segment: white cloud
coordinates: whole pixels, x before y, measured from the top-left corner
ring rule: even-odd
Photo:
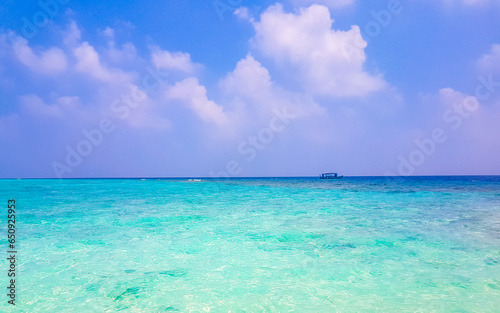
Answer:
[[[245,59],[240,60],[237,64],[233,72],[229,73],[228,75],[221,83],[224,89],[242,97],[253,98],[266,92],[272,88],[272,83],[268,70],[264,67],[249,54]]]
[[[63,50],[57,47],[53,47],[41,52],[37,55],[28,45],[28,43],[25,39],[18,37],[13,44],[13,48],[17,59],[37,73],[48,74],[54,74],[66,70],[67,66],[67,59]]]
[[[33,72],[55,74],[50,77],[59,80],[62,76],[67,84],[54,85],[54,89],[48,98],[41,92],[34,90],[28,95],[18,96],[19,104],[22,114],[21,119],[28,118],[40,121],[47,119],[58,119],[57,123],[69,124],[75,128],[94,123],[104,117],[108,117],[126,128],[164,130],[172,127],[168,117],[161,85],[145,93],[142,100],[138,101],[131,99],[131,90],[137,89],[146,80],[151,87],[158,82],[158,73],[172,73],[171,82],[176,85],[171,87],[170,100],[181,101],[202,119],[220,125],[224,124],[227,120],[222,108],[213,101],[207,99],[207,90],[194,78],[183,80],[175,84],[176,79],[186,78],[185,74],[194,74],[201,65],[192,62],[189,53],[164,51],[159,47],[152,48],[150,56],[144,59],[138,55],[135,46],[131,43],[122,44],[118,47],[113,38],[114,30],[108,27],[102,32],[108,39],[107,46],[94,46],[90,43],[81,41],[81,30],[75,22],[71,21],[67,28],[61,32],[62,38],[60,47],[35,52],[24,38],[1,33],[0,45],[9,49],[0,51],[5,57],[9,57],[10,52]],[[57,94],[63,94],[74,91],[75,97],[58,97]],[[80,93],[73,86],[81,86],[84,93]],[[155,76],[153,67],[162,68]],[[64,76],[58,75],[65,68]],[[66,54],[73,55],[67,59]]]
[[[80,99],[76,96],[68,96],[58,97],[54,104],[46,104],[39,96],[34,94],[22,96],[19,97],[21,105],[25,111],[32,115],[42,117],[55,117],[59,118],[64,117],[68,117],[67,113],[71,116],[74,116],[80,108]]]
[[[462,93],[451,88],[443,88],[438,91],[439,98],[441,103],[446,106],[451,106],[455,103],[457,103],[461,102],[465,99],[466,95]]]
[[[126,43],[120,46],[122,48],[116,48],[114,40],[108,43],[108,48],[106,52],[107,60],[114,64],[118,64],[123,63],[128,61],[132,62],[136,61],[137,53],[135,46],[131,43]]]
[[[356,0],[292,0],[292,3],[297,6],[308,6],[314,4],[318,4],[326,6],[332,9],[337,9],[353,5],[355,1]]]
[[[268,70],[252,57],[249,55],[237,63],[236,68],[223,79],[221,80],[220,85],[224,93],[228,96],[229,100],[232,104],[233,109],[239,111],[239,115],[247,119],[251,112],[256,113],[261,116],[268,116],[276,108],[286,107],[290,110],[298,117],[302,117],[314,114],[321,113],[322,109],[313,101],[312,97],[287,91],[280,87],[272,80]]]
[[[480,70],[484,72],[490,72],[499,71],[500,69],[500,44],[494,44],[491,48],[490,52],[482,56],[477,62],[477,64]]]
[[[27,95],[25,96],[21,96],[20,99],[21,106],[32,115],[41,116],[61,117],[62,113],[58,107],[45,104],[41,98],[36,95]]]
[[[251,15],[247,7],[241,7],[235,10],[234,10],[233,14],[235,14],[239,19],[244,20],[249,20],[251,19]]]
[[[76,44],[80,41],[81,37],[81,32],[77,25],[75,21],[72,20],[67,30],[64,32],[63,37],[63,41],[66,45],[71,46],[75,45]]]
[[[161,49],[157,47],[152,47],[152,63],[157,67],[162,69],[179,71],[186,73],[193,73],[199,65],[193,63],[189,53],[177,52],[171,52]]]
[[[107,37],[112,39],[114,36],[114,29],[110,28],[111,27],[106,27],[102,32],[103,35]]]
[[[319,5],[313,5],[300,11],[296,14],[284,12],[282,5],[278,4],[267,9],[261,16],[259,22],[253,23],[256,33],[253,39],[254,46],[265,56],[271,58],[280,69],[289,77],[300,85],[304,91],[315,95],[348,97],[365,95],[383,89],[387,84],[380,75],[372,75],[364,71],[363,67],[366,57],[364,50],[366,43],[362,38],[358,26],[352,26],[349,31],[333,30],[332,25],[333,21],[327,7]],[[355,54],[347,49],[355,47]]]
[[[178,82],[166,90],[166,98],[170,100],[179,100],[196,113],[202,120],[214,123],[220,125],[227,123],[227,117],[224,112],[222,107],[218,105],[213,101],[207,98],[207,91],[205,87],[199,84],[198,79],[191,77]]]
[[[113,83],[126,83],[131,81],[133,79],[127,74],[119,69],[110,69],[108,68],[100,62],[100,57],[94,48],[88,42],[84,42],[74,49],[73,52],[77,60],[75,67],[76,71],[88,74],[97,79],[104,82]]]

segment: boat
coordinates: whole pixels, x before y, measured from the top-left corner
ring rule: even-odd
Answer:
[[[344,175],[340,176],[339,177],[337,173],[324,173],[319,176],[321,180],[322,179],[342,179]]]

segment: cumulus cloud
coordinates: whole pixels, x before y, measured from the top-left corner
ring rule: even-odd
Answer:
[[[57,97],[55,104],[46,104],[39,96],[34,94],[29,94],[31,95],[19,96],[20,103],[24,110],[30,114],[36,116],[44,116],[60,118],[63,117],[67,117],[66,113],[70,115],[75,115],[76,111],[80,109],[79,102],[79,98],[76,96],[69,96]]]
[[[70,23],[68,28],[64,31],[63,36],[63,41],[66,45],[71,46],[76,44],[80,41],[81,37],[81,31],[75,21],[72,20]]]
[[[162,69],[179,71],[186,73],[193,73],[199,65],[193,63],[189,53],[177,52],[171,52],[161,49],[157,47],[152,47],[152,63],[157,67]]]
[[[160,72],[155,73],[153,67],[162,67],[162,73],[177,72],[176,79],[181,79],[199,66],[191,61],[189,54],[181,52],[170,52],[157,47],[146,60],[137,55],[136,47],[131,43],[121,44],[121,48],[116,48],[114,38],[109,38],[107,47],[96,47],[90,43],[81,41],[81,31],[76,22],[70,21],[66,29],[60,32],[62,44],[58,47],[34,50],[26,39],[10,33],[0,35],[0,43],[3,48],[1,52],[5,58],[14,56],[23,65],[34,73],[50,74],[49,78],[54,80],[53,89],[49,96],[32,85],[32,91],[17,97],[20,110],[20,120],[26,117],[39,120],[50,119],[59,119],[60,123],[69,118],[73,127],[77,128],[89,123],[97,123],[100,118],[107,117],[115,119],[117,123],[125,127],[132,127],[136,129],[153,129],[162,130],[169,129],[171,125],[162,108],[165,100],[158,87],[153,88],[146,93],[142,92],[140,102],[133,99],[138,93],[138,88],[147,82],[148,86],[160,86]],[[185,88],[188,94],[192,92],[189,104],[201,117],[220,123],[225,118],[217,113],[217,106],[213,102],[206,100],[206,89],[197,83],[193,86],[186,81],[179,84],[178,89]],[[112,37],[113,31],[109,27],[103,32]],[[58,94],[69,94],[69,96],[58,96]]]
[[[250,13],[247,7],[240,7],[233,12],[239,19],[244,20],[249,20],[252,18]]]
[[[102,32],[103,35],[107,37],[112,39],[113,37],[114,39],[114,33],[115,33],[114,29],[110,28],[111,27],[106,27]]]
[[[110,69],[101,63],[99,54],[96,51],[88,42],[84,42],[75,48],[74,47],[73,53],[77,61],[75,65],[76,71],[80,72],[85,73],[101,81],[112,83],[122,83],[130,81],[131,77],[120,69]]]
[[[226,78],[220,83],[224,89],[240,96],[241,97],[252,98],[269,90],[272,88],[272,84],[269,71],[264,67],[250,55],[238,62],[233,72],[229,73]]]
[[[176,83],[166,91],[166,98],[170,100],[174,99],[181,101],[199,116],[202,120],[215,123],[219,125],[224,124],[228,121],[222,107],[218,105],[213,101],[207,98],[207,91],[205,87],[199,84],[198,79],[191,77]]]
[[[131,43],[127,43],[123,44],[118,48],[115,47],[115,42],[111,40],[108,44],[108,48],[106,52],[107,61],[108,60],[114,64],[119,64],[128,62],[131,63],[137,60],[137,50],[135,46]]]
[[[353,5],[355,1],[356,0],[291,0],[294,5],[299,6],[308,6],[314,4],[318,4],[326,6],[329,8],[333,9],[337,9]]]
[[[440,100],[440,103],[446,106],[452,106],[457,103],[463,102],[463,100],[468,96],[464,94],[451,88],[447,87],[448,88],[443,88],[438,91],[438,95]]]
[[[21,96],[20,99],[21,104],[24,108],[27,111],[31,114],[41,116],[39,115],[45,116],[60,117],[62,114],[61,110],[58,107],[45,104],[43,100],[39,96],[35,95],[27,95],[25,96]]]
[[[332,29],[333,20],[327,7],[319,5],[313,5],[307,8],[302,8],[296,13],[285,13],[281,4],[277,4],[267,9],[260,17],[260,21],[253,23],[256,34],[253,40],[254,47],[265,56],[273,60],[278,67],[301,86],[305,92],[315,95],[343,97],[352,97],[363,96],[382,89],[387,85],[381,75],[374,75],[367,72],[363,68],[366,58],[364,51],[367,43],[362,39],[359,26],[352,26],[350,30],[344,31]],[[346,47],[357,47],[356,53],[350,53]]]
[[[24,38],[17,37],[12,46],[17,59],[30,68],[35,72],[43,74],[56,74],[67,69],[67,60],[66,55],[62,49],[55,47],[49,48],[46,50],[35,53]]]
[[[477,62],[477,64],[479,68],[482,72],[493,72],[500,71],[500,44],[496,44],[492,45],[491,49],[488,53],[483,55]]]
[[[219,84],[224,92],[228,97],[233,109],[238,110],[260,112],[264,116],[271,113],[273,109],[285,107],[294,112],[297,117],[301,117],[321,113],[322,109],[313,101],[312,97],[288,91],[282,88],[272,81],[269,71],[250,55],[248,55],[238,62],[234,70],[221,80]],[[240,113],[241,115],[248,116],[250,112]]]

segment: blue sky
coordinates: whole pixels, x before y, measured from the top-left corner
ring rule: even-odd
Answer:
[[[14,177],[263,176],[284,176],[315,175],[327,171],[337,171],[347,175],[447,175],[500,174],[500,39],[499,2],[491,0],[429,0],[395,1],[324,0],[248,1],[242,0],[103,3],[43,0],[18,2],[6,1],[0,5],[0,143],[0,177]]]

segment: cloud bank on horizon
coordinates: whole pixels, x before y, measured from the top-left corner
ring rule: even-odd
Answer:
[[[389,175],[500,174],[497,161],[500,157],[500,44],[494,30],[500,26],[496,18],[500,8],[494,1],[482,0],[444,1],[446,9],[429,2],[388,0],[375,4],[349,0],[292,0],[282,3],[226,3],[223,21],[217,8],[184,4],[144,4],[140,11],[132,5],[99,10],[90,4],[48,0],[28,6],[4,5],[1,12],[10,16],[0,28],[0,85],[2,104],[0,111],[0,144],[4,150],[0,158],[0,177],[279,176],[314,175],[326,171],[340,171],[347,175]],[[484,27],[482,21],[495,21]],[[456,14],[448,14],[451,6]]]

